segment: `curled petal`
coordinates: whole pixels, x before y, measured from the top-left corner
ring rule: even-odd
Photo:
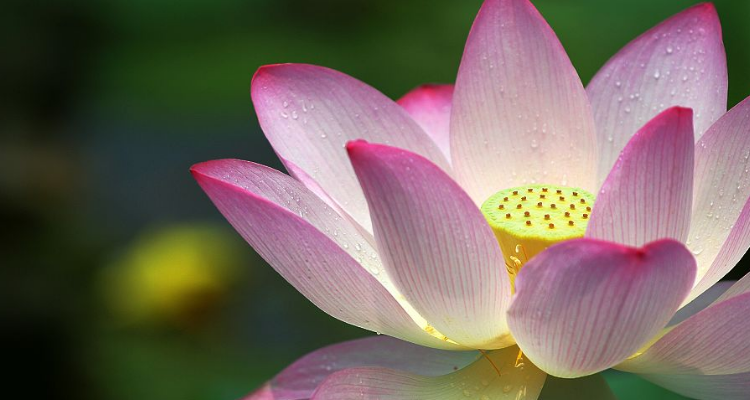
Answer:
[[[745,293],[714,304],[682,322],[667,333],[654,344],[637,356],[617,366],[618,369],[641,374],[687,374],[726,375],[750,372],[750,319],[738,317],[750,315],[750,293]]]
[[[554,376],[569,378],[589,375],[606,369],[624,360],[644,345],[666,325],[692,286],[695,276],[695,260],[687,249],[678,242],[668,239],[650,243],[640,249],[587,239],[577,239],[554,245],[536,256],[523,266],[516,280],[516,294],[508,314],[511,331],[520,347],[537,366]]]
[[[638,246],[662,238],[672,238],[684,242],[687,237],[691,219],[694,155],[692,116],[691,110],[674,106],[658,115],[641,129],[626,146],[604,183],[597,198],[590,222],[586,231],[586,237],[611,241],[631,246]]]
[[[661,374],[643,375],[644,378],[656,384],[687,397],[699,400],[746,400],[750,389],[750,373],[740,373],[742,374],[722,375],[670,374]]]
[[[237,160],[218,160],[195,165],[191,170],[195,178],[217,207],[244,239],[285,279],[323,311],[343,321],[372,331],[379,332],[428,346],[443,348],[457,348],[426,333],[415,321],[418,315],[412,316],[404,309],[408,304],[401,305],[386,287],[392,287],[372,247],[358,234],[356,229],[299,182],[275,170],[253,163]]]
[[[322,383],[311,400],[349,400],[353,398],[387,400],[412,400],[416,399],[451,400],[468,398],[508,400],[522,399],[531,400],[537,399],[545,380],[546,375],[531,363],[516,364],[518,348],[514,346],[505,349],[491,352],[485,357],[479,359],[467,367],[450,374],[438,377],[431,377],[384,368],[354,368],[333,374]]]
[[[384,265],[397,288],[424,318],[442,334],[464,346],[486,349],[500,348],[511,344],[505,320],[505,312],[510,301],[510,284],[501,252],[494,235],[482,214],[463,190],[444,172],[423,157],[401,149],[358,141],[349,143],[347,147],[353,165],[365,193],[372,216],[377,245],[383,257]]]
[[[687,300],[691,300],[718,281],[739,261],[750,245],[750,98],[747,98],[720,118],[696,144],[693,214],[687,245],[694,253],[698,261],[698,283]]]
[[[245,400],[273,400],[308,399],[324,379],[339,371],[357,367],[375,367],[390,368],[425,376],[440,376],[454,372],[474,362],[480,354],[476,351],[468,352],[436,350],[383,336],[355,340],[332,345],[315,351],[294,362],[261,388],[249,395]]]

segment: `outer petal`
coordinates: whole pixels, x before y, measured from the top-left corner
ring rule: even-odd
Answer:
[[[693,284],[695,273],[695,262],[689,251],[680,243],[669,239],[653,242],[641,248],[633,248],[587,239],[578,239],[557,244],[536,256],[523,266],[516,280],[516,295],[509,311],[509,326],[520,347],[536,365],[552,375],[562,377],[579,377],[599,372],[623,360],[640,348],[666,325]]]
[[[476,360],[479,355],[477,351],[467,352],[445,351],[432,349],[381,336],[350,341],[326,347],[315,351],[301,358],[286,368],[262,388],[250,395],[249,400],[266,400],[261,394],[272,396],[266,398],[275,400],[308,399],[323,380],[332,374],[345,369],[357,367],[376,367],[393,368],[426,376],[438,376],[448,374],[463,368]]]
[[[687,245],[696,255],[698,262],[698,284],[694,289],[688,300],[695,297],[719,280],[737,263],[750,245],[750,210],[743,211],[750,196],[750,97],[728,112],[712,126],[696,145],[695,165],[695,195],[693,203],[693,216]]]
[[[664,374],[644,375],[645,378],[659,385],[682,395],[699,400],[746,400],[750,391],[750,373],[741,373],[743,374],[725,375],[700,375],[686,374],[670,375]]]
[[[464,398],[510,400],[520,399],[531,400],[537,399],[547,375],[530,363],[515,365],[518,348],[514,346],[505,349],[492,352],[468,366],[454,373],[439,377],[427,377],[384,368],[355,368],[339,372],[331,376],[323,382],[313,396],[313,400],[348,400],[352,399],[405,400],[423,399],[438,400],[452,400]]]
[[[251,94],[260,124],[268,139],[280,157],[294,163],[316,181],[322,189],[359,223],[369,230],[371,226],[366,203],[352,170],[343,147],[347,141],[361,138],[375,142],[393,145],[408,149],[428,158],[443,168],[448,168],[447,162],[436,145],[400,106],[376,90],[353,78],[333,70],[317,66],[297,64],[284,64],[263,67],[257,71],[253,79]]]
[[[303,170],[291,161],[283,159],[281,160],[290,175],[300,182],[309,190],[322,200],[342,217],[349,221],[357,230],[364,240],[370,244],[372,249],[374,249],[374,237],[371,232],[366,229],[356,221],[333,199],[327,193],[318,183]]]
[[[750,314],[750,293],[745,293],[713,305],[684,321],[639,355],[617,366],[618,369],[641,374],[689,374],[724,375],[750,372],[750,319],[745,317]]]
[[[436,143],[445,156],[447,160],[450,160],[450,138],[449,134],[451,109],[453,92],[453,85],[449,84],[435,85],[435,83],[418,87],[409,92],[397,101]]]
[[[599,180],[603,181],[620,153],[634,133],[644,124],[665,108],[677,105],[694,109],[696,140],[726,111],[727,91],[727,75],[725,54],[721,36],[721,27],[714,7],[710,4],[700,4],[672,17],[640,36],[617,53],[594,77],[587,88],[594,114],[598,136],[599,162]]]
[[[538,400],[562,400],[575,399],[606,400],[618,400],[601,374],[597,374],[586,377],[575,379],[565,379],[548,376],[545,383],[541,394]]]
[[[456,348],[450,344],[425,333],[386,288],[390,284],[377,259],[377,254],[355,229],[316,196],[292,178],[267,167],[238,160],[217,160],[196,165],[191,170],[195,178],[217,207],[243,237],[276,271],[323,311],[343,321],[369,330],[383,333],[428,346]],[[376,277],[381,274],[385,277],[379,282]]]
[[[692,110],[674,107],[658,115],[641,129],[626,146],[600,190],[586,233],[587,237],[611,241],[637,247],[660,238],[672,238],[684,242],[687,237],[691,218],[694,156]]]
[[[245,397],[241,400],[280,400],[286,397],[282,394],[276,395],[271,387],[270,383],[266,383],[261,387],[256,390]]]
[[[732,228],[730,233],[706,274],[697,284],[693,291],[696,293],[703,293],[704,287],[715,281],[720,279],[736,265],[740,262],[750,245],[750,199],[748,199],[737,221]],[[722,301],[736,295],[750,291],[750,273],[737,282],[715,301]],[[718,282],[714,286],[728,283],[730,282]],[[703,294],[698,297],[699,299]]]
[[[457,180],[479,205],[500,189],[532,182],[548,182],[583,187],[593,192],[595,179],[595,136],[593,119],[587,97],[579,78],[557,37],[532,4],[526,0],[487,0],[482,7],[469,35],[456,82],[451,119],[451,156]]]
[[[721,281],[714,285],[692,301],[684,306],[674,315],[670,321],[669,326],[674,326],[703,310],[723,297],[736,282],[737,281]]]
[[[715,302],[716,303],[723,301],[742,294],[750,292],[750,272],[743,277],[743,278],[736,282],[725,291],[721,296],[719,296]],[[719,282],[717,285],[724,283],[733,283],[730,281],[725,282]]]
[[[510,300],[510,284],[500,249],[484,217],[465,192],[439,168],[422,157],[404,150],[381,145],[374,145],[359,141],[347,145],[351,160],[366,196],[372,214],[378,248],[381,252],[386,269],[403,295],[436,329],[451,339],[465,346],[486,349],[501,348],[513,343],[508,336],[505,313]]]

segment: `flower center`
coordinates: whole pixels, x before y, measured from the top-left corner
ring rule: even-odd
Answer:
[[[531,258],[553,244],[567,240],[583,237],[590,217],[595,197],[588,192],[581,189],[550,185],[530,185],[506,189],[496,193],[484,202],[481,209],[496,237],[504,255],[506,266],[513,282],[521,267]]]

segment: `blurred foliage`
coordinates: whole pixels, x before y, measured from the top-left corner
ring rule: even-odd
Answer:
[[[453,82],[466,36],[482,0],[378,0],[182,0],[38,1],[7,0],[0,15],[0,47],[4,50],[0,68],[0,133],[0,213],[2,217],[0,286],[0,315],[4,323],[1,340],[9,346],[14,375],[34,380],[34,395],[59,399],[232,399],[246,393],[302,354],[324,345],[368,334],[324,315],[268,267],[236,235],[189,176],[188,166],[207,159],[235,157],[281,167],[254,119],[248,91],[253,72],[263,63],[302,62],[329,66],[359,78],[395,98],[423,82]],[[538,0],[534,2],[556,31],[585,83],[622,45],[665,18],[693,4],[696,0]],[[729,62],[731,106],[750,93],[750,24],[750,1],[717,0]],[[639,379],[614,373],[606,376],[622,399],[671,398],[662,390]],[[12,379],[7,393],[30,391],[24,379]],[[730,276],[736,279],[748,270],[745,260]]]

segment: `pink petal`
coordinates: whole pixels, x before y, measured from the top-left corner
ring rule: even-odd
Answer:
[[[373,331],[379,332],[428,346],[457,348],[425,333],[386,288],[391,282],[376,279],[382,272],[375,251],[357,232],[355,227],[344,220],[314,194],[292,178],[265,166],[238,160],[218,160],[195,165],[190,169],[195,178],[217,207],[242,236],[276,271],[323,311],[345,322]]]
[[[435,85],[430,84],[418,87],[409,92],[397,101],[434,141],[443,153],[446,159],[450,161],[450,139],[449,132],[451,107],[453,91],[453,85],[449,84]]]
[[[601,374],[597,374],[589,376],[575,379],[565,379],[548,376],[546,380],[541,394],[538,400],[562,400],[575,399],[606,400],[617,400],[608,385],[606,381]]]
[[[518,348],[513,346],[508,348],[489,353],[487,358],[480,358],[472,364],[454,373],[438,377],[431,377],[383,368],[353,368],[333,374],[322,383],[311,400],[348,400],[355,399],[402,400],[428,399],[433,400],[450,400],[470,398],[508,400],[519,399],[532,400],[537,399],[547,375],[530,363],[515,365]]]
[[[599,180],[603,181],[622,150],[638,129],[661,111],[672,106],[683,106],[694,110],[696,140],[726,111],[727,83],[726,59],[721,36],[721,28],[715,8],[710,4],[704,3],[683,11],[648,31],[627,45],[603,66],[587,87],[596,122],[599,159]]]
[[[322,200],[342,217],[351,223],[362,237],[365,240],[374,248],[374,238],[371,232],[366,229],[354,220],[351,215],[346,212],[335,200],[331,198],[323,188],[303,170],[291,161],[282,158],[281,160],[290,175],[300,182],[309,190]]]
[[[401,149],[358,141],[347,144],[351,160],[366,196],[372,215],[377,246],[383,256],[384,265],[397,288],[424,318],[441,333],[464,346],[486,349],[499,348],[511,344],[505,320],[505,312],[510,300],[510,283],[499,246],[484,217],[465,192],[444,172],[423,157]]]
[[[537,366],[554,376],[567,378],[585,376],[601,371],[625,359],[645,344],[667,324],[694,282],[695,262],[691,254],[681,243],[668,239],[650,243],[641,248],[634,248],[588,239],[576,239],[555,245],[531,259],[521,270],[516,280],[516,295],[509,311],[509,326],[520,347]]]
[[[644,378],[656,384],[664,387],[679,394],[698,400],[747,400],[750,392],[750,373],[741,373],[743,374],[725,375],[676,374],[674,375],[663,374],[645,375]]]
[[[323,380],[332,374],[349,368],[366,366],[392,368],[427,376],[438,376],[451,373],[462,368],[476,360],[479,352],[465,352],[437,350],[411,344],[391,338],[381,336],[355,340],[333,345],[317,350],[301,358],[286,368],[262,388],[255,392],[248,400],[265,400],[265,397],[251,397],[265,392],[272,396],[267,398],[276,400],[295,399],[308,399]]]
[[[270,383],[266,383],[261,387],[256,390],[245,397],[241,400],[280,400],[285,397],[282,395],[277,397],[271,387]]]
[[[468,38],[455,86],[451,119],[451,156],[457,180],[479,205],[498,190],[531,182],[545,182],[594,189],[596,157],[594,123],[588,99],[578,76],[555,34],[532,4],[526,0],[487,0],[478,14]]]
[[[717,283],[690,302],[679,309],[669,322],[669,326],[673,326],[678,324],[701,311],[724,297],[724,296],[737,281],[723,281]]]
[[[690,109],[673,107],[656,116],[637,133],[623,150],[618,160],[600,190],[586,233],[587,237],[610,241],[637,247],[660,238],[672,238],[684,242],[688,234],[691,216],[694,156],[692,113]]]
[[[748,199],[738,219],[732,228],[730,233],[713,262],[703,277],[694,288],[691,295],[703,293],[706,287],[721,279],[727,273],[742,259],[750,246],[750,199]],[[745,292],[750,291],[750,279],[746,275],[733,286],[724,293],[717,301],[721,301]],[[715,286],[725,282],[720,282],[713,285]]]
[[[750,319],[746,318],[750,313],[750,293],[745,293],[713,305],[689,318],[670,331],[641,354],[617,366],[618,369],[641,374],[693,374],[724,375],[750,372]]]
[[[698,283],[688,299],[693,298],[722,278],[735,265],[750,246],[750,210],[746,204],[750,196],[750,97],[730,110],[714,124],[696,145],[693,214],[687,245],[696,255],[698,262]]]
[[[738,281],[734,282],[730,281],[726,281],[717,283],[717,285],[724,284],[729,284],[733,283],[723,294],[716,299],[715,303],[723,301],[739,295],[750,292],[750,272],[743,277],[743,278]]]
[[[400,106],[376,90],[357,80],[339,72],[318,66],[298,64],[282,64],[262,67],[258,70],[253,78],[251,94],[260,124],[273,148],[281,158],[292,162],[316,181],[320,187],[362,226],[370,231],[371,224],[365,200],[359,187],[343,147],[347,141],[360,138],[406,148],[428,158],[443,168],[448,168],[447,162],[436,145]]]

